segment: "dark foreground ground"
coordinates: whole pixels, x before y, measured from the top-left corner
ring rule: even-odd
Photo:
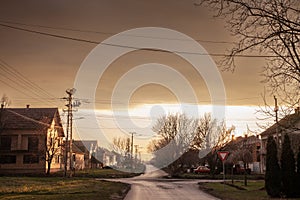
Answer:
[[[63,174],[60,172],[53,174],[50,176],[38,176],[40,177],[32,176],[4,176],[0,177],[0,199],[41,199],[45,200],[72,199],[72,200],[87,199],[91,200],[96,199],[108,200],[112,199],[116,200],[124,198],[130,188],[129,184],[116,182],[114,183],[106,181],[96,180],[96,178],[123,178],[136,176],[137,174],[127,173],[118,171],[111,169],[99,169],[95,170],[88,170],[76,172],[75,177],[67,178],[62,177]]]

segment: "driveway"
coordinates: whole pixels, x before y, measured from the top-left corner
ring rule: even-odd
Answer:
[[[150,165],[147,165],[145,174],[133,178],[119,179],[109,180],[112,181],[117,181],[131,184],[131,188],[124,200],[155,200],[153,199],[161,200],[165,199],[176,200],[214,200],[218,199],[200,190],[197,183],[201,181],[197,180],[172,179],[161,178],[167,174],[163,171],[158,169]]]

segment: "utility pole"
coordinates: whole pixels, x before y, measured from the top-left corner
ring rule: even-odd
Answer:
[[[133,159],[133,145],[134,147],[133,139],[133,135],[137,133],[134,132],[131,132],[131,159]]]
[[[76,89],[72,88],[73,89],[67,89],[66,92],[68,95],[68,97],[64,97],[63,99],[67,100],[67,105],[66,103],[67,109],[67,123],[66,132],[65,151],[65,156],[64,175],[66,178],[67,174],[68,156],[69,154],[69,166],[71,171],[70,176],[72,176],[73,165],[72,140],[72,130],[73,106],[73,94],[75,93]],[[70,140],[69,138],[70,136]]]
[[[274,95],[275,106],[274,110],[275,114],[276,130],[276,139],[278,150],[279,148],[279,141],[278,126],[278,104],[276,96]]]
[[[131,132],[131,167],[133,170],[133,145],[134,147],[133,139],[133,135],[137,133],[135,132]]]
[[[137,162],[138,153],[138,149],[139,145],[134,145],[135,149],[135,159]]]

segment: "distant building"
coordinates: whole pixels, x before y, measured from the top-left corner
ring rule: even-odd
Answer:
[[[298,107],[293,114],[288,115],[274,124],[270,127],[260,134],[261,138],[262,146],[261,157],[262,155],[262,166],[264,171],[265,171],[266,152],[267,140],[268,136],[272,135],[277,143],[278,144],[279,154],[280,156],[280,150],[284,135],[284,134],[288,134],[290,138],[292,148],[295,154],[299,151],[298,150],[300,142],[300,116],[299,107]]]
[[[84,149],[83,150],[79,148],[75,145],[72,146],[73,159],[72,157],[73,161],[73,166],[75,169],[76,170],[82,170],[86,168],[87,167],[86,164],[85,156],[87,151],[88,150]]]
[[[229,151],[230,153],[228,160],[228,162],[233,162],[234,159],[235,163],[233,164],[238,164],[243,165],[243,160],[247,160],[249,161],[247,164],[251,171],[255,173],[260,173],[262,169],[261,168],[260,162],[261,160],[260,155],[261,143],[259,137],[255,136],[251,135],[253,136],[238,137],[231,141],[225,146],[223,150]]]
[[[117,153],[113,151],[109,151],[108,149],[104,148],[98,148],[98,154],[97,159],[102,162],[102,163],[104,167],[107,166],[117,166],[123,162],[120,159],[119,154],[117,154]]]
[[[77,153],[80,150],[84,155],[84,168],[98,168],[100,165],[100,161],[99,161],[96,159],[98,154],[98,144],[97,140],[77,140],[73,141],[73,149],[78,149]]]
[[[63,156],[61,146],[64,133],[59,113],[58,108],[31,108],[28,106],[25,108],[3,108],[3,105],[0,110],[0,174],[31,173],[46,173],[47,164],[46,160],[48,159],[46,152],[50,150],[48,145],[52,143],[51,150],[54,154],[50,169],[53,171],[61,169]]]

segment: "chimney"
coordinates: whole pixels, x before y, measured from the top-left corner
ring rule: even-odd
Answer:
[[[26,108],[29,109],[30,107],[29,103],[28,105],[27,103]]]

